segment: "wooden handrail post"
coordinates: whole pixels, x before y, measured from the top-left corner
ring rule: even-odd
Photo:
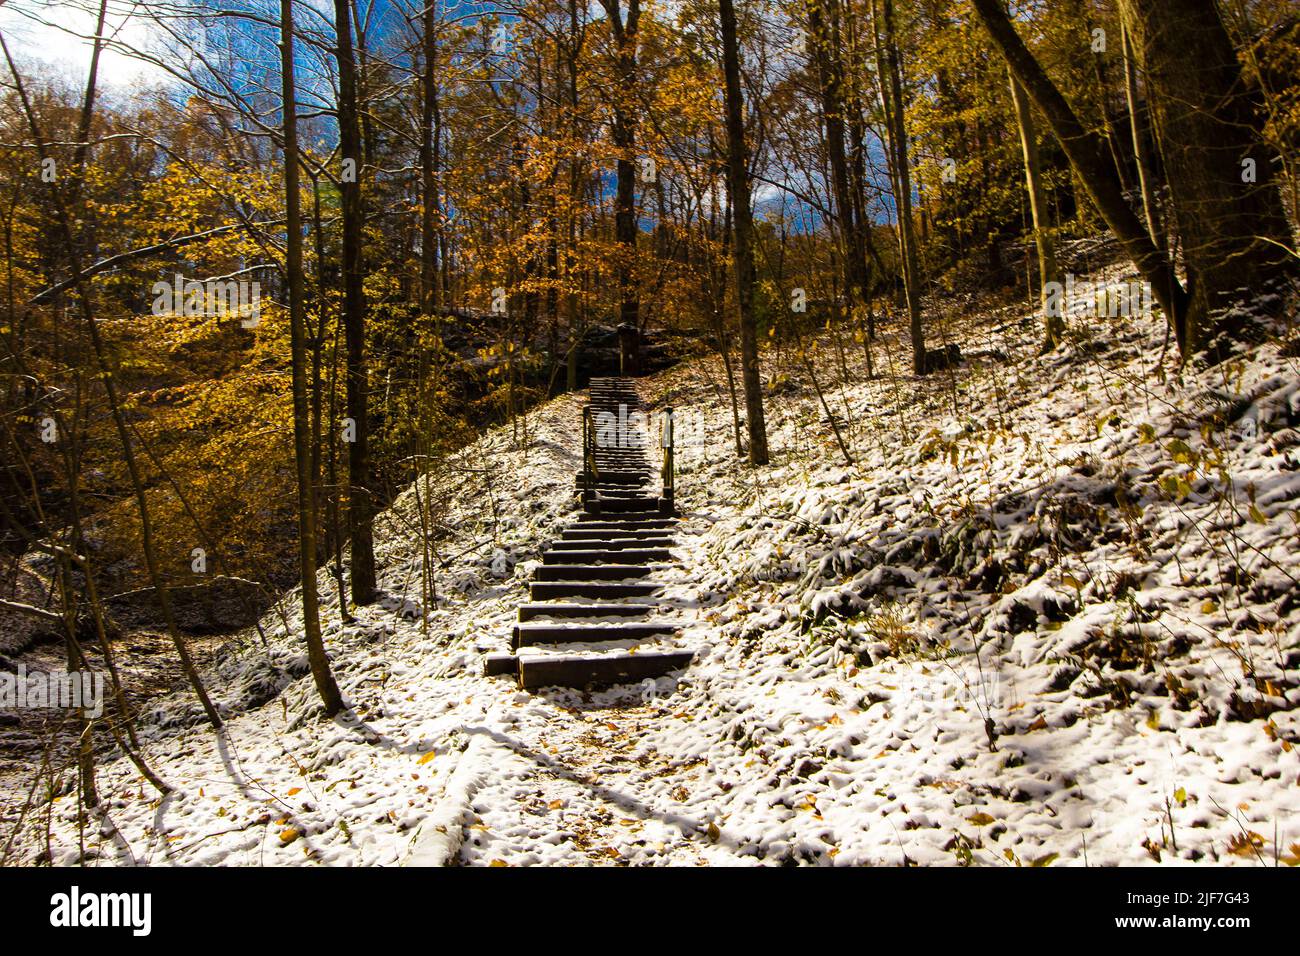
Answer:
[[[661,444],[663,452],[663,461],[661,474],[662,484],[662,498],[669,513],[673,512],[675,489],[673,419],[673,407],[664,408],[661,430]]]
[[[584,506],[590,501],[593,495],[593,484],[595,465],[594,450],[592,446],[592,430],[591,405],[583,405],[582,414],[583,452],[583,502]]]

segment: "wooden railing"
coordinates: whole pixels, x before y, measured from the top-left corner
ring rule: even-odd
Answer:
[[[674,506],[675,484],[674,460],[673,407],[666,407],[663,413],[661,428],[661,444],[663,455],[661,474],[662,486],[662,497],[668,512],[672,512]]]
[[[599,477],[595,454],[595,434],[590,405],[585,405],[582,410],[583,454],[583,504],[593,500],[595,493],[594,485]]]

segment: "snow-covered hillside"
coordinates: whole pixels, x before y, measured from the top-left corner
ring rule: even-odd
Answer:
[[[252,638],[220,660],[208,682],[231,716],[224,735],[212,734],[181,690],[144,730],[150,762],[177,791],[159,800],[125,759],[100,766],[107,811],[84,836],[91,856],[105,863],[318,863],[941,864],[1300,863],[1300,546],[1300,362],[1266,345],[1255,358],[1182,373],[1158,364],[1164,332],[1152,319],[1077,319],[1070,345],[1039,358],[1034,321],[1009,311],[949,325],[969,361],[919,382],[877,352],[878,378],[865,381],[860,347],[842,359],[855,385],[839,388],[840,353],[823,343],[818,381],[854,461],[847,464],[816,392],[797,368],[779,369],[768,406],[772,466],[756,471],[736,462],[721,363],[695,360],[642,383],[646,402],[676,408],[680,565],[661,599],[694,621],[679,638],[698,658],[678,679],[603,691],[526,693],[478,673],[484,652],[503,650],[533,560],[571,512],[580,396],[557,399],[530,416],[528,447],[513,448],[508,430],[495,431],[395,503],[379,534],[384,600],[344,627],[329,604],[326,639],[353,714],[332,723],[318,718],[291,594],[268,620],[269,646]],[[74,797],[61,796],[50,818],[52,861],[74,863],[79,853]],[[422,622],[419,501],[432,502],[436,603]],[[12,859],[31,862],[46,851],[44,809],[33,807]],[[3,780],[7,821],[24,801],[31,777]]]

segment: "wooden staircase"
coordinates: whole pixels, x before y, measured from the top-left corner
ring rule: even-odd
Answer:
[[[511,653],[488,655],[483,668],[487,675],[514,675],[524,689],[554,685],[576,687],[636,682],[688,666],[693,653],[661,645],[681,628],[680,620],[656,616],[661,608],[651,600],[661,590],[654,573],[673,561],[675,519],[670,412],[658,442],[653,442],[632,380],[625,378],[592,379],[589,402],[582,416],[583,465],[574,487],[583,508],[579,515],[545,551],[530,583],[530,602],[521,606],[511,636]],[[656,468],[648,452],[662,452],[661,487],[653,488]]]

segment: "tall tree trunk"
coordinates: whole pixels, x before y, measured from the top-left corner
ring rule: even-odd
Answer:
[[[1000,0],[971,0],[975,13],[1006,60],[1014,76],[1046,118],[1076,173],[1104,219],[1142,276],[1152,286],[1153,294],[1172,324],[1181,347],[1185,346],[1186,293],[1176,279],[1168,256],[1153,243],[1144,225],[1129,206],[1123,192],[1113,158],[1105,141],[1084,126],[1015,30]]]
[[[349,0],[335,0],[339,92],[338,115],[341,149],[344,161],[353,160],[353,175],[342,178],[344,329],[347,356],[346,371],[346,413],[353,423],[354,440],[348,444],[348,528],[350,540],[352,600],[360,606],[374,600],[376,578],[372,531],[373,509],[368,442],[368,379],[365,356],[365,310],[363,243],[364,212],[361,182],[362,174],[361,136],[358,121],[357,79]]]
[[[1245,82],[1231,41],[1215,3],[1204,0],[1121,0],[1119,8],[1145,79],[1158,133],[1186,268],[1191,306],[1185,339],[1194,349],[1203,330],[1196,327],[1214,310],[1253,294],[1291,269],[1290,232],[1277,187],[1273,155],[1259,134],[1263,114]],[[1234,337],[1245,331],[1238,319],[1219,330]]]
[[[615,237],[619,247],[618,279],[620,292],[620,324],[627,324],[640,331],[640,306],[636,267],[637,227],[635,203],[637,124],[637,48],[640,11],[640,0],[627,0],[626,18],[622,16],[619,0],[601,0],[609,17],[616,47],[616,88],[613,95],[613,142],[618,154],[616,169]],[[637,357],[634,353],[634,372]]]
[[[733,205],[734,255],[742,357],[742,379],[745,395],[749,444],[749,462],[755,465],[766,465],[769,459],[763,404],[754,307],[755,273],[753,255],[753,228],[750,185],[744,127],[740,55],[736,19],[732,0],[719,0],[719,15],[722,38],[727,142],[727,182]]]
[[[307,392],[302,237],[299,197],[299,166],[295,95],[293,36],[293,0],[281,0],[281,44],[285,198],[286,204],[286,268],[289,296],[295,458],[297,467],[299,550],[305,638],[311,670],[327,716],[333,716],[343,708],[342,698],[329,666],[322,639],[317,588],[316,519],[311,447],[310,418]]]
[[[421,226],[421,311],[426,315],[433,315],[439,304],[438,240],[437,223],[440,208],[440,199],[437,180],[439,159],[438,146],[440,117],[437,78],[437,0],[431,0],[424,10],[422,32],[423,69],[420,154],[422,211]]]
[[[1165,242],[1161,226],[1155,193],[1154,172],[1148,147],[1148,124],[1143,122],[1139,104],[1137,70],[1128,29],[1121,22],[1121,37],[1124,68],[1125,92],[1141,197],[1149,234],[1154,244],[1159,248],[1165,248]]]
[[[928,371],[920,304],[919,260],[913,223],[909,147],[903,105],[903,89],[897,42],[895,16],[893,0],[883,0],[882,16],[876,16],[875,0],[872,0],[873,21],[876,25],[878,74],[886,114],[885,118],[895,167],[896,203],[905,294],[909,320],[909,330],[913,354],[913,371],[920,376]],[[884,94],[886,81],[888,85],[888,96]],[[879,31],[883,20],[883,34]]]
[[[841,240],[844,283],[850,316],[860,316],[866,309],[868,278],[862,231],[863,225],[854,216],[853,186],[850,177],[846,140],[846,104],[843,92],[843,61],[837,9],[825,0],[808,0],[807,11],[818,75],[836,215]]]
[[[578,64],[581,42],[577,0],[568,0],[569,34],[566,59],[567,75],[566,87],[569,127],[569,134],[575,147],[568,161],[568,201],[566,213],[567,230],[563,272],[566,285],[566,306],[568,333],[568,348],[566,356],[566,387],[569,392],[578,389],[582,341],[585,332],[574,275],[577,258],[578,209],[581,202],[581,167],[580,150],[576,148],[581,136],[581,124],[579,115]]]
[[[1040,298],[1044,311],[1045,351],[1056,347],[1063,328],[1063,317],[1049,313],[1047,284],[1059,280],[1052,236],[1048,230],[1048,220],[1045,193],[1042,182],[1040,160],[1032,114],[1027,96],[1012,73],[1010,77],[1010,89],[1022,146],[1027,190],[1030,205],[1039,269]]]

